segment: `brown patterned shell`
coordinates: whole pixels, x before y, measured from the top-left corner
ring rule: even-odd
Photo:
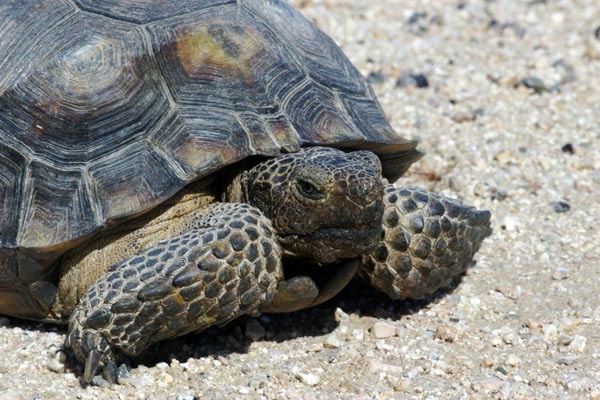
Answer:
[[[0,269],[7,268],[8,259],[51,258],[114,222],[151,209],[190,182],[251,155],[275,156],[308,145],[327,145],[350,148],[368,148],[381,155],[387,176],[398,177],[419,155],[415,142],[402,139],[392,130],[367,83],[330,38],[280,0],[2,0],[0,10]]]

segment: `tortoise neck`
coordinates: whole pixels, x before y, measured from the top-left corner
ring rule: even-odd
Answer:
[[[248,177],[247,176],[247,171],[240,169],[238,170],[228,171],[225,177],[226,187],[224,188],[222,201],[226,202],[237,203],[248,203],[247,186]]]

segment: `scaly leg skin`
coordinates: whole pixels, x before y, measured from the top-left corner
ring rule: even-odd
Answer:
[[[281,250],[269,221],[258,209],[244,204],[223,203],[207,207],[207,213],[191,231],[168,240],[164,240],[115,265],[91,286],[70,317],[66,345],[72,348],[80,362],[85,364],[84,379],[88,384],[99,370],[110,383],[117,383],[116,352],[134,357],[155,342],[225,323],[244,314],[256,315],[262,305],[271,301],[278,282],[282,277]]]
[[[383,218],[384,236],[381,242],[371,254],[362,257],[359,275],[376,288],[384,292],[392,299],[422,298],[447,285],[455,278],[463,273],[484,239],[491,234],[489,211],[481,211],[461,204],[456,200],[432,193],[417,187],[397,188],[389,184],[385,189],[384,198],[385,209]]]

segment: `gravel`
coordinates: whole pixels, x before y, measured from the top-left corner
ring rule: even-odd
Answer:
[[[481,399],[582,398],[600,399],[600,248],[598,244],[600,220],[600,91],[600,3],[596,0],[501,1],[335,0],[293,0],[293,4],[334,38],[353,62],[372,83],[393,126],[406,137],[420,138],[427,154],[398,184],[417,184],[492,211],[494,232],[478,252],[475,265],[452,287],[422,301],[394,302],[356,280],[339,296],[317,308],[288,314],[236,320],[229,325],[156,345],[143,356],[120,368],[122,385],[114,388],[99,379],[96,386],[82,386],[82,370],[69,351],[61,351],[66,328],[0,317],[0,399],[333,399]]]

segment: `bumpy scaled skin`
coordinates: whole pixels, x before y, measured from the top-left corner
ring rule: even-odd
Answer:
[[[374,251],[362,258],[359,275],[368,281],[374,287],[384,292],[393,299],[421,298],[448,284],[465,270],[484,239],[491,234],[489,211],[481,211],[461,204],[457,201],[416,187],[397,188],[392,185],[387,185],[383,199],[385,206],[383,221],[384,237]]]
[[[244,201],[261,209],[271,220],[285,251],[297,257],[307,257],[323,263],[331,263],[340,258],[353,258],[370,252],[381,233],[383,182],[381,176],[381,163],[376,155],[368,151],[358,151],[347,153],[337,149],[322,147],[303,148],[298,152],[271,159],[261,163],[247,173],[243,185],[245,189]]]
[[[100,367],[110,382],[117,382],[114,351],[129,355],[136,355],[153,343],[161,340],[225,323],[243,314],[255,314],[263,304],[271,301],[277,283],[282,277],[280,247],[268,220],[255,208],[245,204],[220,204],[207,207],[206,217],[199,222],[199,228],[158,244],[114,265],[113,270],[100,278],[86,293],[70,318],[67,346],[72,347],[78,359],[85,362],[84,380],[89,383]]]

